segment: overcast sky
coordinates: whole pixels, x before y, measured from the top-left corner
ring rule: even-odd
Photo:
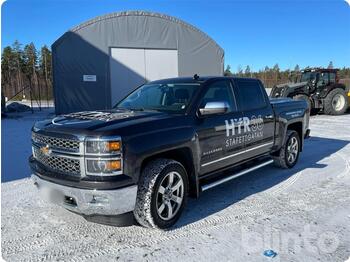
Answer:
[[[142,1],[124,0],[44,0],[40,1],[26,0],[8,0],[2,6],[2,48],[13,43],[16,39],[25,44],[33,41],[37,47],[47,44],[49,46],[67,30],[91,18],[109,13],[128,10],[143,10],[164,13],[181,19],[199,28],[213,38],[225,51],[225,64],[231,65],[232,70],[236,71],[238,66],[244,68],[249,64],[253,70],[263,69],[265,65],[272,67],[277,62],[282,69],[293,68],[298,63],[301,67],[310,66],[327,66],[331,60],[335,67],[350,66],[350,6],[343,0],[318,1],[314,0],[274,1],[246,1],[222,0],[204,1],[176,0],[172,1],[162,0],[158,1],[146,0]]]

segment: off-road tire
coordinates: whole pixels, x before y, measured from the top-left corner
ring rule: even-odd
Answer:
[[[272,157],[274,161],[275,166],[285,169],[291,168],[297,163],[299,156],[301,143],[300,145],[300,139],[299,135],[296,131],[292,130],[288,130],[286,136],[286,138],[285,142],[280,150],[274,155],[272,155]],[[290,163],[287,158],[288,158],[288,145],[289,141],[294,137],[297,139],[298,145],[298,151],[297,156],[294,162]]]
[[[156,159],[147,164],[143,170],[138,185],[138,189],[136,203],[134,211],[134,215],[137,222],[144,227],[165,229],[174,225],[179,218],[187,202],[188,188],[188,179],[186,170],[181,163],[170,159]],[[180,208],[172,219],[168,220],[162,219],[158,214],[156,204],[156,196],[162,179],[168,174],[173,171],[178,172],[183,180],[184,188],[184,196]]]
[[[344,113],[347,110],[348,106],[348,96],[347,98],[346,93],[343,89],[337,88],[328,93],[328,94],[324,100],[324,113],[330,115],[340,115]],[[333,98],[337,95],[343,96],[344,100],[344,107],[337,111],[333,106],[332,101],[333,103]]]
[[[307,95],[299,94],[300,95],[296,95],[292,98],[295,100],[305,100],[307,103],[309,110],[310,114],[313,109],[313,105],[310,99]]]

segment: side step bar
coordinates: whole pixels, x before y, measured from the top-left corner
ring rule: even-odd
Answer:
[[[245,169],[239,172],[227,177],[221,179],[211,183],[204,185],[201,187],[202,191],[205,191],[221,184],[229,181],[245,174],[253,171],[273,163],[273,160],[269,160],[260,164],[247,169]]]

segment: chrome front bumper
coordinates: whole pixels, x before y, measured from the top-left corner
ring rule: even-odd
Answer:
[[[75,188],[56,184],[42,179],[35,175],[30,176],[43,198],[51,202],[59,205],[71,211],[84,215],[118,215],[129,212],[134,210],[137,192],[137,187],[136,185],[114,190],[91,190]]]

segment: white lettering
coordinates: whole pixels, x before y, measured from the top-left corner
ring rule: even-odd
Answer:
[[[228,120],[225,120],[226,128],[226,136],[229,137],[230,135],[230,130],[232,134],[233,137],[235,134],[235,127],[234,120],[232,119],[230,120],[231,124],[229,124]]]

